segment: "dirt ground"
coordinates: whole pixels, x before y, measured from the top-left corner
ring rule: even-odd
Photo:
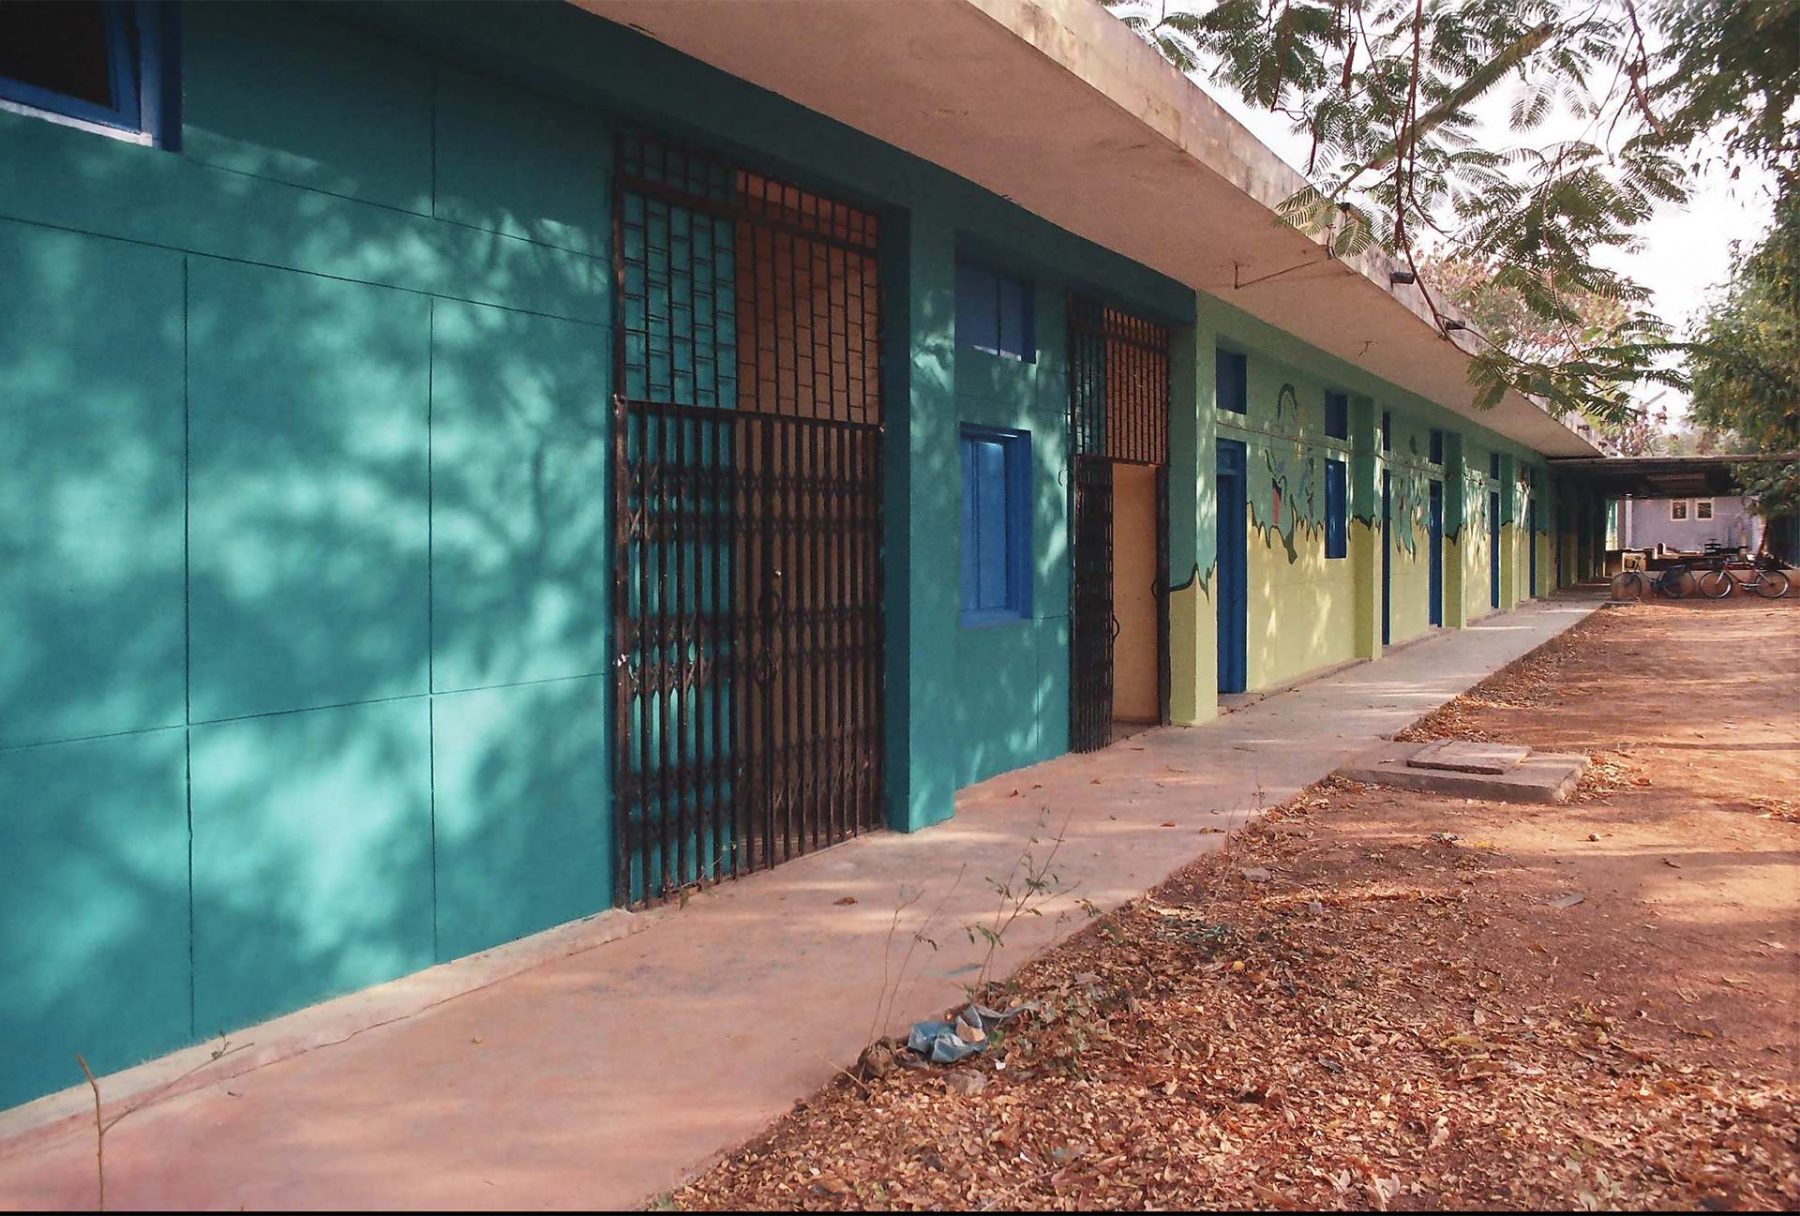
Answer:
[[[1501,739],[1590,754],[1593,764],[1569,806],[1523,807],[1329,782],[1272,812],[1143,898],[1101,918],[1030,964],[989,1003],[1036,1002],[982,1053],[960,1064],[842,1078],[663,1204],[681,1208],[1614,1208],[1795,1208],[1800,1194],[1800,602],[1652,602],[1607,610],[1433,714],[1408,735]]]

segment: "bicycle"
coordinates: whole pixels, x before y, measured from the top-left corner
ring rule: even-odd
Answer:
[[[1790,591],[1790,580],[1773,557],[1763,556],[1755,559],[1741,558],[1725,560],[1717,567],[1699,576],[1698,584],[1701,594],[1712,599],[1726,598],[1739,585],[1747,592],[1753,591],[1764,598],[1779,599]],[[1732,570],[1750,570],[1750,578],[1740,579],[1732,574]]]
[[[1642,570],[1625,570],[1612,578],[1611,597],[1616,601],[1642,598],[1652,590],[1668,598],[1682,598],[1699,590],[1699,579],[1688,565],[1683,564],[1670,567],[1654,575]]]

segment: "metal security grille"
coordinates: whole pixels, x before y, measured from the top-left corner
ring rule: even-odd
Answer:
[[[1071,751],[1091,751],[1106,746],[1111,731],[1113,699],[1113,646],[1117,625],[1113,610],[1112,463],[1101,458],[1076,456],[1073,469],[1073,563],[1071,585]]]
[[[1077,456],[1096,456],[1127,463],[1162,465],[1167,464],[1170,336],[1166,327],[1095,301],[1072,296],[1069,304],[1071,367],[1071,442]]]
[[[614,256],[621,316],[615,353],[615,788],[618,891],[627,905],[658,900],[689,886],[764,868],[879,825],[883,787],[878,222],[868,212],[647,137],[628,134],[619,143]]]
[[[1113,464],[1137,464],[1157,466],[1157,558],[1158,676],[1161,717],[1167,721],[1169,699],[1167,493],[1170,345],[1168,328],[1097,301],[1071,296],[1069,309],[1072,560],[1071,601],[1071,751],[1092,751],[1109,743],[1113,717],[1114,643],[1120,630],[1113,603]]]

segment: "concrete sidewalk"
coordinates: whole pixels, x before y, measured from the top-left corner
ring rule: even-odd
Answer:
[[[1099,753],[1061,758],[964,790],[953,821],[911,836],[877,833],[643,917],[616,914],[317,1007],[232,1037],[259,1047],[215,1062],[119,1124],[106,1138],[107,1203],[114,1207],[612,1208],[637,1206],[749,1137],[852,1060],[866,1042],[886,971],[898,967],[913,925],[935,910],[930,932],[941,949],[917,951],[889,1029],[952,1005],[981,963],[962,926],[992,920],[996,900],[986,880],[1006,877],[1034,831],[1045,838],[1070,819],[1055,869],[1078,889],[1042,918],[1022,918],[1008,935],[1000,973],[1084,921],[1077,896],[1106,908],[1136,896],[1239,824],[1584,618],[1598,601],[1566,598],[1494,617],[1254,704],[1202,728],[1151,730]],[[91,1207],[96,1199],[92,1111],[84,1091],[51,1097],[0,1118],[0,1207]],[[109,1115],[208,1055],[199,1049],[101,1081]],[[887,948],[900,890],[919,895]]]

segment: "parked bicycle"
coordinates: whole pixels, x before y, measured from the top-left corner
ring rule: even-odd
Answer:
[[[1740,557],[1727,559],[1717,567],[1698,575],[1698,588],[1703,596],[1714,599],[1726,598],[1736,587],[1772,599],[1784,597],[1790,591],[1790,579],[1772,556],[1764,555],[1754,559]],[[1733,571],[1749,571],[1748,577],[1740,577]]]
[[[1626,570],[1613,577],[1611,588],[1612,599],[1619,600],[1640,599],[1654,591],[1666,597],[1679,599],[1700,590],[1700,578],[1690,566],[1680,563],[1655,573],[1639,570]]]

